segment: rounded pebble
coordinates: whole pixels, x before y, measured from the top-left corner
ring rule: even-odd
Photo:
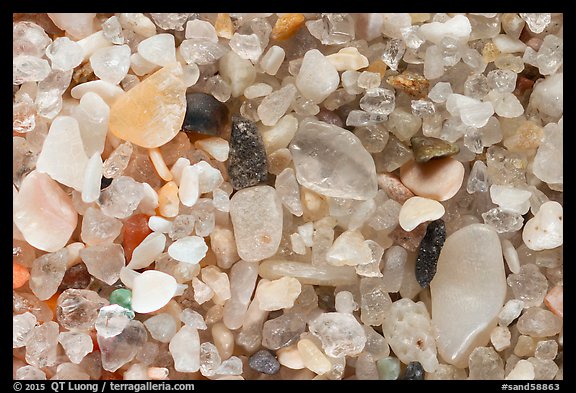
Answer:
[[[177,283],[174,277],[162,272],[154,270],[148,270],[134,278],[132,292],[132,309],[138,313],[150,313],[164,307],[172,298],[175,294],[177,289]]]
[[[435,220],[440,218],[444,215],[445,209],[443,205],[436,200],[415,196],[407,200],[402,207],[399,214],[399,225],[406,231],[411,231],[423,222]]]
[[[541,205],[540,209],[534,217],[528,221],[524,227],[522,234],[522,238],[527,247],[536,251],[555,248],[563,245],[563,207],[558,202],[550,201]]]
[[[174,259],[181,262],[192,264],[197,264],[205,257],[208,250],[208,247],[202,237],[194,236],[186,236],[172,243],[168,248],[168,254]]]
[[[464,178],[465,170],[462,163],[450,157],[432,160],[425,163],[419,164],[414,161],[410,161],[400,168],[400,178],[403,184],[412,191],[416,195],[440,201],[444,201],[450,199],[457,193],[461,186]]]

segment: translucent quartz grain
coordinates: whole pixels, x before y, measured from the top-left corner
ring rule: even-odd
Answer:
[[[98,245],[88,246],[80,251],[80,256],[85,264],[90,274],[94,277],[112,286],[119,278],[121,269],[125,264],[124,250],[120,244],[102,244]]]
[[[65,273],[68,259],[68,250],[65,248],[53,253],[47,253],[34,260],[30,273],[30,279],[29,283],[31,291],[41,300],[46,300],[56,293]]]
[[[138,352],[147,340],[147,334],[144,325],[139,321],[135,320],[131,320],[121,333],[113,337],[105,338],[99,335],[97,337],[98,344],[102,354],[102,366],[105,370],[113,372],[133,360]]]
[[[300,184],[325,196],[363,200],[370,199],[376,194],[377,188],[376,170],[372,158],[362,145],[360,140],[352,133],[339,127],[322,122],[311,120],[301,122],[298,130],[290,146],[295,166],[297,178]]]
[[[496,326],[497,317],[504,303],[507,288],[501,246],[497,233],[486,224],[472,224],[455,232],[447,238],[439,257],[436,274],[430,285],[432,302],[432,323],[438,331],[438,352],[445,361],[458,367],[465,367],[469,355],[474,348],[488,343],[491,330]],[[458,321],[454,321],[448,315],[459,315]]]
[[[366,343],[366,335],[362,327],[355,317],[349,314],[332,312],[322,314],[308,323],[310,332],[321,340],[324,351],[328,356],[339,358],[346,356],[353,356],[359,354],[363,350]]]
[[[356,283],[355,270],[353,266],[314,266],[309,263],[275,259],[269,259],[260,263],[259,268],[259,273],[261,277],[269,279],[275,279],[287,276],[296,278],[303,284],[330,286],[346,285]]]
[[[248,262],[241,260],[232,266],[230,273],[230,284],[231,298],[224,304],[223,319],[224,324],[230,329],[235,330],[242,326],[246,312],[248,308],[252,294],[254,290],[258,273],[258,264],[255,262]]]
[[[162,146],[175,137],[180,130],[183,122],[186,110],[186,87],[177,75],[180,70],[173,65],[159,70],[118,98],[111,107],[109,129],[117,137],[129,141],[139,146],[150,148]]]
[[[52,366],[57,364],[58,336],[59,327],[57,323],[53,321],[48,321],[34,328],[26,346],[26,350],[25,359],[28,364],[41,368]]]
[[[277,252],[282,233],[282,207],[280,199],[275,189],[269,186],[263,185],[243,189],[235,193],[230,200],[230,212],[238,253],[241,258],[249,262],[256,262],[272,256]]]

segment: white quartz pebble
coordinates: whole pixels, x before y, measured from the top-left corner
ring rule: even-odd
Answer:
[[[175,294],[177,289],[177,282],[171,275],[155,270],[148,270],[134,278],[132,292],[132,309],[138,313],[149,313],[157,310],[165,306],[172,298]]]
[[[252,85],[256,78],[256,71],[251,61],[240,57],[233,51],[228,51],[219,61],[219,71],[221,76],[230,84],[232,97],[238,97],[243,94],[244,90],[249,86]]]
[[[260,61],[260,65],[263,71],[267,74],[272,75],[276,75],[277,72],[285,58],[285,53],[284,49],[275,45],[270,47],[264,56],[263,55]]]
[[[465,15],[457,15],[444,22],[432,22],[421,25],[418,31],[418,35],[422,38],[435,44],[440,44],[443,38],[448,37],[461,41],[466,42],[470,36],[472,29],[471,23]]]
[[[73,98],[80,99],[88,92],[93,92],[97,94],[109,105],[113,104],[116,99],[121,95],[125,93],[120,87],[104,80],[94,80],[96,81],[91,81],[74,86],[71,90],[70,93]]]
[[[70,198],[55,181],[47,175],[34,170],[23,179],[19,191],[13,202],[13,219],[16,226],[28,243],[34,247],[44,251],[51,252],[57,251],[66,245],[77,225],[77,213]]]
[[[503,255],[506,261],[507,265],[509,269],[512,273],[517,274],[520,272],[520,262],[519,258],[518,253],[511,242],[507,239],[501,239],[501,244],[503,252]]]
[[[332,63],[317,49],[312,49],[305,53],[298,75],[296,77],[296,86],[303,96],[317,104],[321,102],[337,89],[340,79],[338,72]]]
[[[168,247],[168,253],[172,258],[184,263],[197,264],[205,257],[208,248],[203,238],[196,236],[187,236],[177,240]]]
[[[278,249],[282,235],[283,214],[281,201],[275,189],[266,185],[261,185],[242,189],[236,192],[230,200],[230,215],[233,225],[238,254],[244,260],[251,262],[259,261],[273,256]]]
[[[504,210],[523,215],[527,213],[530,208],[530,204],[529,200],[532,195],[530,191],[504,185],[493,184],[490,188],[490,195],[492,202],[498,205]]]
[[[102,160],[100,154],[96,153],[88,160],[85,168],[84,179],[82,191],[82,201],[86,203],[90,203],[96,201],[100,195],[100,186],[102,175]]]
[[[290,83],[278,90],[266,96],[262,101],[258,107],[257,110],[258,115],[262,123],[267,126],[274,126],[290,107],[296,95],[297,91],[296,87]]]
[[[135,33],[146,38],[152,36],[156,34],[156,25],[148,17],[141,13],[119,13],[118,16],[120,23],[122,27]]]
[[[410,198],[403,204],[399,214],[399,225],[406,231],[411,231],[423,222],[436,220],[442,217],[445,212],[444,206],[439,202],[431,199],[415,196]]]
[[[536,251],[556,248],[563,244],[563,209],[562,205],[555,201],[550,201],[541,205],[539,212],[525,224],[522,234],[522,238],[527,247]]]
[[[105,38],[102,29],[76,42],[82,48],[83,61],[88,60],[93,53],[97,50],[106,47],[113,46],[112,42]]]
[[[174,360],[174,368],[176,371],[185,373],[196,372],[200,367],[200,340],[197,329],[189,326],[185,325],[174,335],[169,345],[169,350]]]
[[[84,151],[83,144],[77,120],[69,116],[59,116],[54,119],[44,142],[43,147],[36,164],[36,167],[39,172],[45,173],[58,182],[73,188],[81,192],[83,187],[83,180],[86,166],[88,161],[88,157]],[[65,160],[61,159],[66,156]]]
[[[264,83],[256,83],[244,89],[244,96],[248,99],[252,99],[260,97],[264,97],[268,95],[273,92],[273,87],[268,84]]]
[[[187,160],[189,159],[183,157],[179,157],[169,170],[171,171],[173,178],[173,180],[179,187],[180,185],[181,178],[184,168],[190,166],[190,160]]]
[[[134,73],[138,76],[143,76],[151,73],[160,67],[154,63],[150,62],[143,57],[138,51],[130,56],[131,68]]]
[[[518,361],[515,366],[506,377],[505,380],[535,380],[535,372],[533,364],[527,360],[523,359]]]
[[[447,238],[441,251],[437,266],[437,272],[430,284],[432,304],[432,322],[438,334],[437,342],[438,352],[444,361],[457,367],[466,367],[470,353],[477,347],[486,345],[490,339],[490,333],[497,323],[497,318],[506,297],[507,287],[502,250],[497,232],[486,224],[471,224],[453,233]]]
[[[174,35],[165,33],[155,35],[141,41],[138,45],[138,53],[147,61],[158,66],[166,66],[176,61],[175,40]]]
[[[307,223],[299,226],[298,227],[297,229],[304,243],[307,247],[312,247],[313,243],[313,235],[314,229],[312,221]]]
[[[504,34],[500,34],[492,39],[493,42],[501,53],[523,53],[526,48],[526,44],[517,38],[513,38],[508,35]]]
[[[172,223],[172,221],[165,218],[161,216],[151,216],[148,220],[148,227],[153,231],[163,233],[169,233]]]
[[[82,47],[75,41],[70,40],[68,37],[59,37],[46,48],[46,55],[51,61],[53,70],[68,71],[80,65],[83,59],[83,54]]]
[[[189,308],[184,309],[180,315],[180,320],[189,326],[201,330],[206,330],[207,326],[201,314]]]
[[[84,150],[87,156],[91,156],[96,153],[102,154],[104,150],[108,128],[110,108],[104,99],[99,94],[89,91],[80,98],[80,104],[72,110],[72,115],[77,121],[79,125],[80,135],[82,139]]]
[[[406,297],[392,303],[382,325],[383,333],[391,348],[400,360],[404,363],[408,363],[412,361],[416,361],[420,362],[425,371],[432,372],[436,369],[438,362],[434,337],[434,331],[430,320],[430,316],[423,302],[415,302]]]
[[[133,250],[132,257],[129,264],[125,267],[135,270],[141,269],[147,267],[159,257],[164,250],[166,242],[166,236],[162,233],[152,232]]]
[[[190,20],[186,23],[185,34],[185,39],[205,40],[217,43],[218,39],[217,33],[215,28],[210,22],[197,19]]]
[[[372,253],[370,248],[359,231],[346,231],[339,236],[328,250],[326,254],[326,261],[330,264],[336,266],[349,266],[364,265],[372,262]]]
[[[284,277],[279,279],[263,283],[257,287],[255,297],[258,298],[260,309],[264,311],[273,311],[292,307],[301,290],[301,284],[297,279],[290,277]]]
[[[96,17],[96,13],[47,13],[48,17],[61,29],[66,31],[69,35],[76,39],[81,39],[91,34],[94,30],[96,25],[94,22],[94,18]]]
[[[202,194],[214,191],[217,188],[223,183],[223,178],[221,172],[205,161],[200,161],[192,166],[197,169],[199,180],[198,186],[199,190],[199,193]]]
[[[101,48],[94,52],[90,57],[90,64],[94,70],[94,74],[102,80],[104,80],[112,84],[116,85],[127,75],[130,65],[130,59],[131,51],[129,45],[122,45],[120,46],[116,46]]]
[[[189,207],[194,205],[197,201],[200,195],[200,184],[199,171],[197,167],[193,166],[187,166],[182,169],[180,180],[180,184],[178,190],[178,195],[182,204]]]

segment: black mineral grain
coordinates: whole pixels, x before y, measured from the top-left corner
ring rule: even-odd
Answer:
[[[258,372],[266,374],[271,375],[277,374],[281,366],[275,357],[270,351],[266,350],[260,350],[251,356],[248,363],[249,367],[254,370]]]
[[[414,362],[410,362],[406,368],[404,375],[402,379],[405,380],[424,380],[424,377],[425,373],[423,368],[420,362],[416,361],[412,361]]]
[[[195,92],[197,93],[190,93],[186,95],[187,105],[186,112],[182,128],[185,132],[194,132],[209,135],[220,136],[228,123],[229,115],[229,110],[225,105],[209,94]]]
[[[436,273],[438,259],[442,248],[446,238],[446,230],[444,221],[442,219],[438,219],[429,223],[426,230],[426,233],[420,243],[416,260],[415,275],[418,282],[421,287],[424,288],[428,287],[433,278]]]
[[[262,137],[254,122],[239,116],[233,116],[230,143],[230,148],[228,162],[228,172],[233,189],[237,190],[256,185],[267,180],[267,157]]]

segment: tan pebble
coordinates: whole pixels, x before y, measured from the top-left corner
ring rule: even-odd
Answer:
[[[212,334],[214,343],[220,355],[222,360],[225,360],[232,356],[234,349],[234,336],[230,330],[222,322],[218,322],[212,326]]]
[[[307,339],[303,339],[298,342],[297,346],[301,357],[306,367],[310,370],[320,375],[330,371],[332,365],[330,361],[327,357],[311,340]]]
[[[400,203],[404,203],[408,199],[414,196],[414,193],[407,188],[400,180],[396,175],[389,173],[382,173],[377,175],[378,183],[379,187],[386,192],[387,196]]]
[[[292,160],[292,156],[290,150],[286,148],[281,148],[271,153],[268,157],[269,168],[269,172],[275,175],[279,174],[285,169],[289,166]]]
[[[444,201],[450,199],[457,193],[461,186],[464,178],[465,170],[462,163],[450,157],[436,159],[420,164],[414,161],[410,161],[400,168],[400,178],[403,184],[411,190],[416,195],[440,201]]]
[[[526,152],[532,155],[536,153],[536,150],[544,138],[544,130],[536,124],[530,121],[523,121],[514,134],[503,141],[504,145],[509,151],[518,152]]]
[[[418,98],[424,98],[427,96],[430,84],[428,80],[423,76],[417,73],[412,72],[408,71],[404,71],[402,74],[391,76],[387,78],[387,82],[392,86],[403,91],[413,97]]]
[[[411,20],[412,24],[415,24],[425,22],[431,19],[431,14],[429,13],[410,13]]]
[[[271,37],[276,40],[286,40],[296,33],[296,31],[305,23],[305,18],[303,14],[297,13],[290,13],[284,15],[277,20],[272,30]]]
[[[179,210],[179,206],[178,187],[174,181],[170,181],[163,186],[158,192],[159,210],[160,214],[165,217],[174,217],[178,215]]]
[[[279,349],[276,353],[279,363],[284,366],[288,368],[297,370],[302,369],[306,367],[299,352],[296,344],[290,346]]]
[[[228,13],[218,13],[215,23],[215,29],[218,36],[227,39],[231,39],[234,33],[234,29],[232,21]]]
[[[368,60],[365,56],[360,53],[356,47],[346,47],[333,54],[327,56],[327,58],[335,67],[339,71],[354,70],[358,70],[367,67],[369,64]]]
[[[380,59],[376,59],[367,67],[366,71],[380,74],[381,78],[384,78],[387,69],[387,65]]]
[[[323,217],[328,214],[328,205],[325,199],[318,194],[303,187],[301,189],[301,198],[303,209],[303,217],[306,222],[319,220]]]
[[[559,317],[563,318],[563,286],[556,286],[550,290],[544,298],[544,302],[548,308],[552,312]]]
[[[500,54],[501,53],[493,42],[487,42],[482,50],[482,55],[485,62],[488,63],[495,61],[496,59]]]

